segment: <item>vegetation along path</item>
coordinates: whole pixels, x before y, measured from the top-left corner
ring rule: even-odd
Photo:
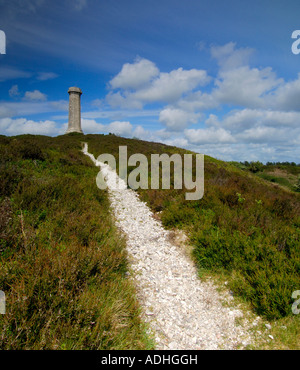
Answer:
[[[232,298],[229,293],[220,293],[210,281],[203,282],[199,279],[194,265],[191,260],[182,249],[170,242],[169,234],[153,216],[146,204],[140,201],[135,191],[128,189],[126,185],[108,165],[99,162],[89,153],[87,143],[82,151],[91,158],[97,167],[99,166],[107,184],[111,205],[117,224],[127,237],[127,248],[132,271],[131,275],[135,282],[139,301],[143,310],[143,318],[149,325],[156,342],[156,349],[176,349],[180,350],[209,349],[229,349],[244,348],[252,344],[253,338],[250,331],[257,323],[258,318],[247,319],[241,310],[221,303]],[[114,186],[116,179],[121,183],[118,189]]]

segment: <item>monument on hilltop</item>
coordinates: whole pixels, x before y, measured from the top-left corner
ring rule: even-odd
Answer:
[[[82,93],[81,89],[77,87],[70,87],[68,91],[69,95],[69,115],[68,128],[66,132],[66,134],[73,132],[83,133],[82,129],[81,128],[81,105],[80,101]]]

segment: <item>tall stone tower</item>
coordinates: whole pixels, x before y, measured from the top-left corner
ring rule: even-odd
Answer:
[[[68,128],[65,134],[69,133],[74,132],[84,133],[83,132],[81,128],[81,106],[80,101],[82,93],[81,89],[77,87],[70,87],[68,91],[69,95],[69,117]]]

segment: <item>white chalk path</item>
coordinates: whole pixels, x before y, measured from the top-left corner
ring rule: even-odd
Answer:
[[[118,178],[117,174],[107,165],[97,161],[88,151],[88,147],[86,143],[83,150],[101,170],[107,183],[111,207],[118,227],[125,233],[127,240],[127,248],[132,274],[138,293],[138,298],[143,311],[143,319],[148,322],[156,340],[156,349],[190,350],[205,349],[233,349],[246,347],[252,340],[248,330],[251,326],[256,324],[245,319],[243,326],[235,324],[236,318],[244,316],[241,310],[222,306],[222,301],[232,298],[229,294],[221,295],[211,282],[204,282],[199,279],[194,265],[182,250],[170,242],[168,236],[169,232],[164,229],[159,222],[155,220],[149,208],[139,198],[135,191],[128,189],[124,181]],[[117,178],[120,182],[121,187],[114,189]]]

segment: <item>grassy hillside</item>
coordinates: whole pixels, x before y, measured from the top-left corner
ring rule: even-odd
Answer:
[[[138,318],[138,308],[134,298],[134,290],[126,279],[126,256],[124,242],[113,226],[108,211],[107,193],[95,187],[96,167],[79,151],[81,140],[89,143],[89,151],[97,157],[100,153],[111,153],[118,159],[119,145],[127,145],[128,155],[142,153],[148,157],[150,177],[150,155],[155,153],[184,154],[184,150],[160,144],[108,135],[70,135],[54,138],[25,136],[13,138],[1,137],[1,248],[0,289],[7,293],[8,314],[0,318],[2,348],[149,348],[151,342],[145,335],[145,328]],[[205,191],[203,199],[195,201],[185,201],[185,190],[138,190],[142,200],[146,201],[167,228],[180,228],[186,231],[194,248],[194,257],[201,275],[210,274],[226,280],[233,293],[248,302],[256,313],[274,322],[274,327],[282,328],[276,334],[282,343],[280,348],[299,348],[300,338],[299,316],[292,313],[292,292],[300,289],[300,194],[283,188],[233,164],[222,162],[205,155]]]
[[[242,170],[251,172],[255,174],[259,177],[273,183],[275,183],[287,190],[295,192],[300,192],[300,164],[284,162],[267,162],[265,165],[260,162],[245,162],[241,163],[237,162],[230,162]]]
[[[6,315],[0,315],[0,349],[143,349],[152,348],[151,342],[146,335],[146,329],[138,316],[139,308],[135,299],[135,290],[126,277],[127,265],[124,240],[114,226],[109,211],[107,193],[98,189],[95,183],[97,170],[89,159],[80,152],[82,137],[72,135],[55,138],[28,135],[12,138],[0,137],[0,163],[1,169],[0,192],[0,288],[6,295]]]

